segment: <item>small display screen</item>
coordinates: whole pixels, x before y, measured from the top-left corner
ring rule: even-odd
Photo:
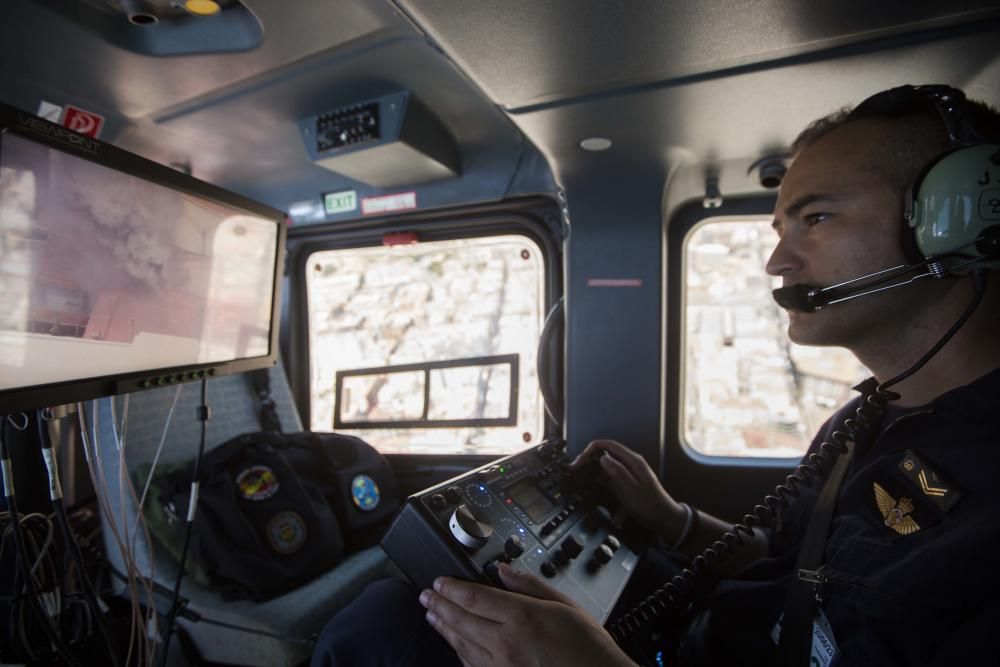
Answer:
[[[533,478],[528,478],[520,481],[504,489],[510,497],[525,512],[532,521],[539,522],[557,506],[538,488]]]
[[[12,134],[3,135],[0,159],[0,390],[164,368],[238,360],[268,355],[279,231],[278,222],[109,168]]]

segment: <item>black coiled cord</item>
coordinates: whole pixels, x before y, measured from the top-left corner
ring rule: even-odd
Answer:
[[[737,524],[723,534],[692,561],[690,565],[634,607],[608,629],[615,641],[620,644],[645,624],[669,610],[678,609],[689,600],[700,577],[715,563],[745,543],[743,535],[753,537],[754,527],[778,516],[779,511],[790,505],[791,500],[801,497],[800,487],[811,487],[826,476],[840,455],[848,451],[848,443],[856,443],[874,435],[884,416],[888,402],[900,398],[896,392],[888,391],[890,387],[910,377],[926,364],[945,345],[973,314],[984,296],[987,282],[987,273],[984,269],[969,273],[974,291],[973,299],[959,318],[934,346],[910,368],[886,382],[877,385],[874,377],[862,384],[863,397],[853,417],[847,417],[831,436],[807,457],[808,462],[800,464],[780,485]]]

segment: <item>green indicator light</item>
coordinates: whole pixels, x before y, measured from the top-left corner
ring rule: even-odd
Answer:
[[[505,472],[505,468],[504,467],[500,467],[499,469],[501,473]]]

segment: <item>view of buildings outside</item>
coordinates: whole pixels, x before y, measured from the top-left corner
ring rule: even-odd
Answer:
[[[765,273],[764,266],[777,241],[769,220],[749,221],[718,220],[705,223],[688,236],[686,251],[685,361],[683,387],[683,434],[687,443],[698,453],[716,456],[771,457],[800,457],[819,426],[844,402],[854,394],[850,388],[866,376],[866,370],[848,351],[838,348],[810,348],[790,343],[787,336],[787,315],[772,300],[770,292],[781,283]]]
[[[539,248],[525,236],[505,236],[314,252],[307,265],[311,364],[311,430],[333,431],[336,373],[340,371],[511,354],[519,354],[519,390],[516,427],[337,429],[361,437],[384,453],[513,453],[542,440],[543,410],[538,385],[536,355],[544,314],[544,263]],[[507,416],[511,376],[507,367],[492,365],[431,372],[429,419],[490,418]],[[340,415],[353,421],[404,420],[419,418],[423,409],[423,372],[383,373],[346,379]]]
[[[394,246],[322,251],[312,255],[307,270],[310,327],[312,431],[332,431],[337,371],[510,354],[519,354],[519,395],[516,427],[349,429],[384,452],[508,454],[541,441],[543,418],[535,358],[543,317],[543,260],[536,244],[521,236],[507,236]],[[694,451],[712,456],[800,457],[815,431],[852,394],[851,387],[866,376],[866,371],[846,349],[800,347],[787,341],[787,318],[769,294],[779,283],[765,274],[764,265],[777,240],[768,220],[705,222],[689,236],[686,247],[685,360],[681,433]],[[429,419],[506,416],[510,377],[501,367],[486,365],[447,373],[432,371]],[[377,373],[347,380],[341,415],[353,421],[418,419],[423,409],[423,373]]]

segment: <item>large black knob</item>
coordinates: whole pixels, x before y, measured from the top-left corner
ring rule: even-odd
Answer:
[[[556,568],[549,562],[546,562],[541,565],[540,570],[545,577],[550,578],[555,576],[557,572]]]
[[[570,534],[562,543],[561,548],[568,558],[572,559],[577,557],[583,550],[583,546]]]
[[[602,543],[594,552],[593,556],[596,561],[602,565],[608,563],[612,558],[614,554],[610,547]]]
[[[484,573],[495,585],[500,586],[502,583],[498,571],[498,561],[494,560],[487,563],[483,568]]]
[[[506,541],[504,545],[504,553],[512,559],[516,558],[523,554],[525,550],[525,545],[522,539],[515,535],[511,535]]]
[[[449,521],[449,527],[453,536],[464,546],[470,549],[477,549],[485,545],[493,533],[493,528],[490,522],[486,519],[477,518],[467,506],[463,504],[458,507],[452,515]]]

